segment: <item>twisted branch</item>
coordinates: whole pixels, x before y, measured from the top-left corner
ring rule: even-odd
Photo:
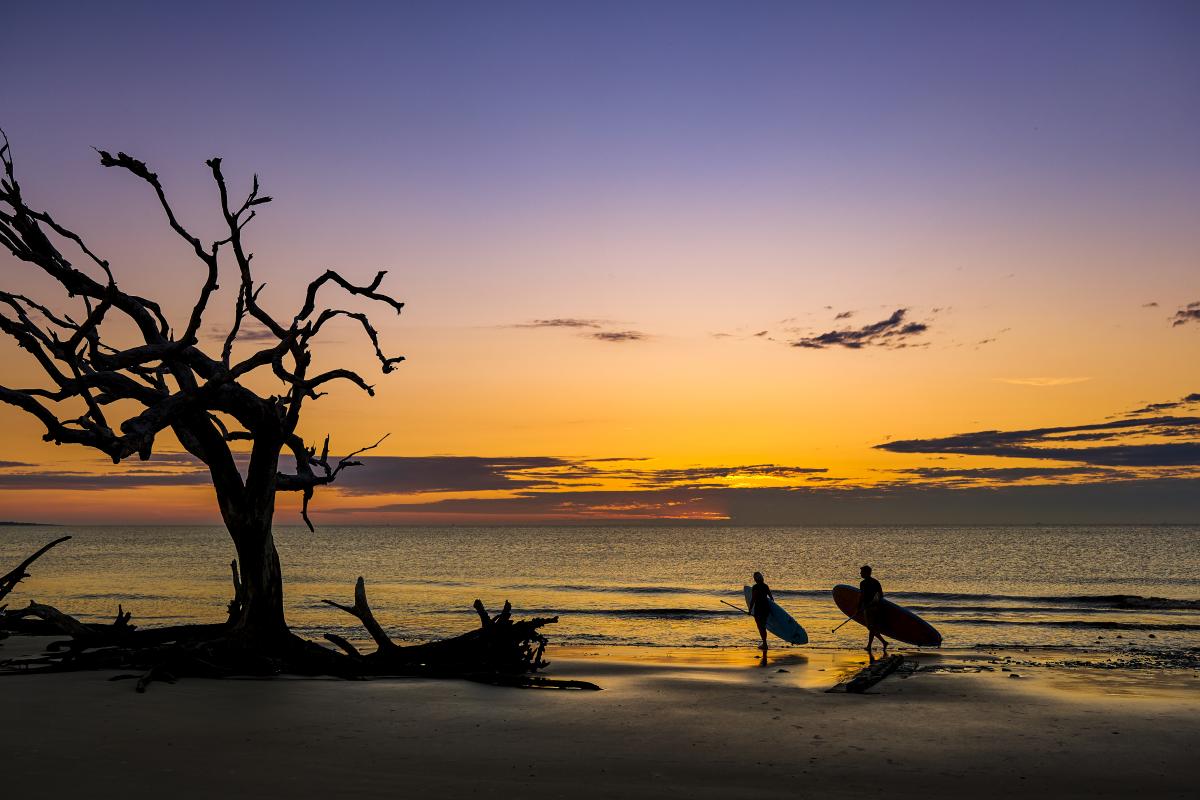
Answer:
[[[81,236],[46,213],[26,205],[15,174],[9,141],[0,130],[0,243],[15,259],[32,265],[58,283],[66,297],[82,302],[82,314],[73,315],[19,294],[0,291],[0,330],[29,354],[50,382],[51,387],[0,387],[0,401],[24,410],[44,425],[46,442],[84,445],[105,453],[116,462],[135,454],[149,459],[158,434],[169,427],[187,450],[210,466],[221,504],[232,512],[260,504],[261,492],[300,491],[304,494],[301,516],[309,527],[308,504],[316,487],[331,483],[344,468],[357,465],[352,456],[378,446],[378,442],[330,465],[327,440],[321,459],[295,432],[304,401],[321,397],[325,386],[344,380],[371,394],[375,389],[355,370],[339,368],[309,376],[312,341],[329,320],[346,316],[365,331],[384,374],[392,371],[404,358],[383,354],[377,331],[365,313],[316,308],[317,293],[327,282],[400,312],[404,305],[381,291],[382,271],[366,286],[358,286],[331,269],[308,284],[302,309],[285,326],[259,304],[264,284],[256,284],[243,234],[259,208],[273,199],[262,194],[257,174],[244,201],[234,207],[219,157],[206,161],[218,190],[226,235],[206,245],[181,222],[158,175],[145,163],[123,152],[98,151],[101,166],[125,171],[150,187],[172,231],[186,243],[204,268],[204,281],[181,333],[176,337],[157,303],[119,289],[111,265],[88,247]],[[218,290],[222,252],[231,255],[239,278],[233,325],[215,356],[205,353],[198,338],[212,298]],[[232,348],[247,316],[266,328],[276,340],[233,364]],[[135,323],[143,342],[120,348],[109,343],[107,335],[114,312]],[[241,381],[260,369],[268,369],[288,387],[282,396],[261,397]],[[103,283],[75,268],[54,242],[69,242],[105,275]],[[251,475],[245,483],[237,472],[228,443],[237,440],[252,441]],[[107,418],[116,401],[131,401],[142,408],[118,422]],[[277,470],[278,457],[285,448],[298,457],[295,475]],[[232,435],[217,413],[230,415],[243,428]]]

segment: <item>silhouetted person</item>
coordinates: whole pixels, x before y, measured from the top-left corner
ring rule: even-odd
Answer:
[[[883,591],[880,582],[872,577],[872,570],[871,566],[863,565],[860,570],[861,577],[860,588],[859,610],[863,612],[864,620],[869,633],[868,641],[866,650],[873,662],[874,658],[872,647],[874,639],[878,638],[883,647],[883,655],[887,654],[888,643],[878,631],[878,626],[882,620],[882,611]]]
[[[761,649],[764,653],[768,650],[767,639],[766,622],[770,612],[773,596],[769,587],[765,582],[763,576],[760,572],[753,573],[754,584],[751,590],[750,612],[754,618],[762,640]]]

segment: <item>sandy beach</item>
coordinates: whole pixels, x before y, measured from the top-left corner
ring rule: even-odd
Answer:
[[[396,796],[608,798],[645,797],[856,797],[905,792],[927,797],[1191,797],[1192,765],[1200,737],[1200,676],[1189,670],[1125,672],[1002,667],[1004,656],[919,656],[919,664],[949,669],[888,678],[865,695],[828,694],[824,690],[861,665],[862,655],[844,651],[780,650],[762,667],[749,650],[647,652],[646,648],[587,650],[559,648],[549,674],[596,681],[602,692],[520,691],[461,682],[401,679],[348,682],[328,680],[185,680],[173,685],[154,684],[144,696],[104,672],[0,678],[0,708],[4,708],[7,786],[13,797],[36,798],[88,793],[133,798]],[[36,640],[14,637],[3,644],[6,657],[35,648]]]

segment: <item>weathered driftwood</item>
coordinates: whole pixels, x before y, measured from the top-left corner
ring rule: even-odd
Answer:
[[[367,599],[364,578],[356,580],[353,604],[348,606],[329,600],[322,601],[357,618],[375,643],[376,651],[365,654],[341,636],[326,633],[327,639],[349,655],[362,675],[411,675],[435,677],[455,677],[497,685],[533,688],[598,689],[597,685],[581,681],[567,681],[530,675],[548,665],[543,656],[548,641],[539,628],[558,621],[557,617],[513,621],[511,604],[507,600],[499,614],[490,616],[481,600],[475,600],[473,606],[480,620],[480,628],[453,638],[414,645],[397,645],[388,635],[376,618]]]
[[[325,602],[358,618],[375,642],[376,651],[365,654],[336,633],[325,636],[342,650],[342,654],[294,636],[283,642],[262,643],[228,635],[237,618],[232,609],[241,590],[236,563],[232,568],[234,593],[229,620],[223,623],[139,629],[130,622],[131,614],[120,605],[112,623],[85,623],[53,607],[33,601],[25,608],[7,613],[1,622],[23,632],[65,634],[69,639],[52,644],[45,655],[30,659],[0,662],[0,673],[53,672],[86,669],[139,670],[136,674],[120,674],[112,679],[136,679],[136,691],[143,692],[153,680],[173,683],[179,676],[219,678],[241,675],[268,676],[281,674],[330,675],[344,678],[401,677],[455,678],[499,686],[556,689],[599,689],[597,685],[582,681],[554,679],[531,674],[549,665],[543,658],[547,640],[538,628],[557,622],[557,617],[513,621],[509,602],[493,617],[479,599],[473,605],[481,627],[453,638],[414,645],[396,645],[371,611],[362,577],[356,583],[354,605]],[[20,627],[32,618],[43,626],[35,631]]]

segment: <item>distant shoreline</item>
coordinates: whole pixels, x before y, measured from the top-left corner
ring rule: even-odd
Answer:
[[[27,522],[18,521],[0,521],[0,527],[59,527],[59,525],[55,523]]]

